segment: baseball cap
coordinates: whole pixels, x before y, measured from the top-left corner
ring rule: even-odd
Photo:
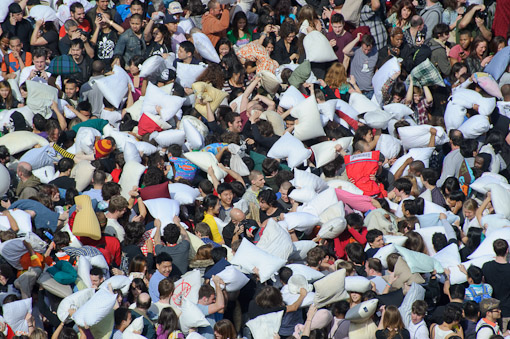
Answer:
[[[163,21],[164,24],[173,23],[177,23],[179,22],[176,17],[172,14],[166,13],[164,18]]]
[[[181,4],[177,1],[172,1],[168,6],[168,12],[172,14],[178,14],[183,13],[183,10]]]
[[[176,74],[175,70],[171,69],[167,69],[163,71],[162,71],[160,75],[157,80],[157,82],[161,82],[164,83],[168,81],[175,80],[176,76]]]
[[[483,318],[485,316],[486,312],[497,309],[499,308],[500,302],[498,299],[492,298],[488,298],[482,300],[479,305],[480,307],[480,312]]]
[[[21,6],[17,3],[13,3],[8,6],[9,12],[10,13],[14,14],[17,13],[21,13],[22,11],[22,10]]]

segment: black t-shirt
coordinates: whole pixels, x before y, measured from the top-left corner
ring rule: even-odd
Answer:
[[[275,212],[269,215],[268,215],[265,211],[259,210],[259,214],[260,222],[262,223],[266,220],[270,218],[280,216],[280,214],[284,213],[283,209],[282,209],[278,206]]]
[[[76,188],[76,183],[75,179],[71,178],[67,176],[62,176],[55,179],[48,183],[56,186],[59,188],[67,190],[72,188],[72,189]]]
[[[508,288],[508,283],[510,280],[510,264],[501,264],[494,261],[491,261],[484,264],[482,268],[482,271],[485,278],[485,282],[491,285],[493,289],[492,297],[500,300],[500,305],[502,312],[502,317],[510,317],[510,288]]]
[[[113,57],[116,44],[118,40],[118,35],[115,30],[111,30],[108,34],[101,31],[99,32],[95,47],[95,59],[103,61],[108,68],[110,67],[111,61]]]
[[[1,25],[1,27],[4,33],[9,32],[14,36],[19,37],[21,42],[23,43],[23,47],[25,51],[30,51],[31,46],[30,41],[33,28],[29,21],[25,19],[23,19],[15,25],[11,25],[8,15],[5,20]]]
[[[404,328],[404,329],[399,330],[397,334],[392,338],[396,339],[410,339],[410,334],[408,330]],[[382,330],[377,330],[376,333],[376,339],[384,339],[389,338],[389,331],[386,329]]]
[[[42,37],[47,41],[47,45],[44,46],[52,52],[52,57],[59,55],[59,50],[58,46],[59,38],[58,32],[53,30],[51,30],[42,34]]]

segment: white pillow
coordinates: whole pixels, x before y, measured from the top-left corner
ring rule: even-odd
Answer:
[[[94,148],[96,137],[101,137],[101,133],[97,129],[90,127],[81,127],[78,131],[75,138],[75,142],[76,152],[78,153],[80,152],[84,154],[94,154]]]
[[[108,290],[109,286],[107,285],[111,285],[113,290],[115,290],[120,289],[125,296],[128,293],[131,282],[131,280],[129,277],[122,275],[115,275],[106,280],[101,284],[99,288],[102,289]]]
[[[203,64],[197,64],[199,65],[191,64],[185,64],[177,61],[176,72],[176,80],[182,87],[187,88],[191,88],[192,85],[196,80],[203,72],[207,67]]]
[[[57,315],[60,321],[64,322],[67,318],[69,314],[68,312],[71,307],[75,307],[77,309],[84,305],[90,298],[94,295],[95,291],[93,288],[86,288],[88,289],[81,290],[74,293],[65,298],[59,303],[57,311]]]
[[[141,163],[142,161],[140,154],[137,148],[134,143],[130,142],[126,142],[124,145],[123,149],[124,155],[124,159],[126,162],[131,161],[138,162],[136,163]]]
[[[151,134],[150,139],[156,141],[160,147],[167,147],[173,144],[176,144],[181,146],[184,144],[186,136],[185,132],[180,130],[164,130],[166,131],[158,132],[156,131]]]
[[[461,106],[467,109],[472,108],[474,104],[478,104],[481,100],[483,98],[481,94],[473,90],[468,89],[460,87],[458,87],[452,92],[451,102]]]
[[[193,150],[197,150],[202,148],[204,144],[204,139],[202,135],[193,125],[189,120],[185,120],[183,121],[182,122],[183,128],[186,135],[187,144],[188,144],[192,151]]]
[[[289,292],[289,285],[285,285],[281,290],[283,300],[286,305],[291,305],[295,303],[299,298],[299,294]],[[313,302],[315,297],[315,293],[313,292],[308,292],[301,304],[300,307],[301,308],[309,307]],[[292,277],[298,277],[294,274],[290,279],[294,279]],[[312,284],[308,286],[312,287]]]
[[[78,326],[84,327],[87,326],[93,326],[97,324],[107,316],[111,312],[113,312],[113,308],[115,304],[117,298],[117,294],[114,294],[105,289],[99,289],[90,299],[73,314],[72,318]]]
[[[170,196],[177,201],[182,205],[189,205],[193,204],[198,197],[199,197],[200,193],[198,189],[185,184],[179,183],[169,183],[168,186]]]
[[[15,220],[18,226],[20,234],[26,234],[31,232],[32,228],[31,215],[23,210],[16,209],[14,210],[10,210],[10,214]],[[2,215],[0,218],[0,227],[2,230],[6,230],[10,229],[9,221],[7,217]]]
[[[278,332],[280,327],[284,311],[279,311],[265,314],[259,316],[254,319],[250,320],[246,323],[254,339],[263,339],[274,338]]]
[[[370,280],[362,276],[347,276],[345,279],[345,290],[348,292],[353,292],[364,293],[370,290],[372,286]]]
[[[180,205],[178,201],[173,199],[163,198],[156,198],[143,201],[152,217],[156,219],[160,219],[162,227],[160,232],[163,232],[164,227],[169,224],[174,223],[173,218],[180,213]]]
[[[254,245],[245,238],[242,241],[231,262],[234,265],[240,266],[246,273],[252,273],[255,266],[259,269],[259,278],[262,283],[271,278],[271,276],[285,264],[286,260],[273,256]]]
[[[372,83],[374,90],[374,94],[378,102],[381,106],[383,103],[382,92],[382,88],[386,81],[396,73],[401,71],[401,67],[397,57],[393,57],[386,61],[375,73],[372,79]]]
[[[436,146],[444,144],[449,141],[448,137],[445,132],[443,128],[438,126],[422,125],[418,125],[416,126],[407,126],[398,128],[398,134],[404,148],[407,149],[424,147],[428,147],[430,139],[430,128],[434,127],[436,129],[435,144]]]
[[[370,111],[366,113],[363,117],[363,118],[368,126],[377,129],[386,129],[388,125],[388,121],[391,119],[392,115],[389,113],[383,110],[379,109],[371,111]]]
[[[322,103],[318,103],[318,108],[321,115],[322,116],[326,117],[327,121],[333,121],[336,114],[337,99],[332,99],[334,100],[326,100],[328,101]]]
[[[211,41],[203,32],[192,33],[193,43],[196,49],[202,58],[213,62],[217,64],[221,62],[217,52],[213,45]]]
[[[388,134],[381,134],[378,141],[376,146],[376,150],[380,151],[385,157],[387,159],[397,158],[400,153],[402,146],[400,140]]]
[[[199,290],[202,284],[201,275],[199,270],[195,269],[184,274],[179,280],[175,282],[175,286],[174,291],[172,295],[170,303],[175,306],[179,308],[181,307],[183,302],[185,299],[193,303],[198,303]],[[202,246],[204,244],[199,238]],[[197,236],[193,235],[190,239]],[[188,232],[189,236],[191,233]]]
[[[163,57],[159,55],[153,55],[145,60],[142,65],[139,76],[145,78],[150,76],[159,74],[165,70],[165,61]],[[152,85],[151,81],[148,85]]]
[[[376,312],[378,304],[378,299],[372,299],[367,301],[360,303],[349,309],[345,316],[345,319],[351,322],[356,323],[360,323],[365,321],[369,319]]]
[[[3,145],[7,147],[11,155],[14,155],[20,152],[28,150],[32,148],[36,145],[45,146],[50,143],[44,138],[34,133],[27,131],[14,131],[0,137],[0,145]]]
[[[400,120],[407,116],[414,114],[414,112],[412,109],[405,105],[400,103],[392,103],[387,105],[383,106],[383,109],[387,112],[391,114],[394,119]]]
[[[488,117],[483,115],[479,114],[473,116],[463,123],[458,129],[463,134],[464,138],[469,139],[473,139],[477,138],[488,131],[490,128],[490,123]]]
[[[240,290],[249,282],[249,278],[244,274],[232,265],[228,266],[222,271],[216,275],[222,279],[225,284],[225,288],[227,292],[235,292]],[[211,282],[212,284],[212,279]]]
[[[13,333],[28,333],[29,331],[28,324],[25,318],[27,314],[32,312],[32,298],[28,298],[26,299],[20,300],[9,303],[2,306],[3,314],[5,321],[12,329]]]
[[[433,227],[428,227],[416,229],[414,231],[421,235],[424,241],[427,248],[428,253],[432,256],[436,253],[433,246],[432,238],[435,233],[439,233],[446,234],[444,227],[445,226],[431,226]]]
[[[340,99],[339,98],[336,102],[336,110],[342,111],[342,112],[346,114],[351,118],[357,121],[358,121],[360,112],[359,112],[348,103]]]
[[[303,264],[290,264],[285,267],[287,267],[291,269],[293,273],[293,275],[299,275],[297,274],[304,276],[307,280],[308,281],[312,283],[324,277],[324,274],[310,267]]]
[[[127,94],[129,82],[129,78],[127,78],[124,70],[119,67],[119,68],[114,69],[114,74],[101,78],[94,80],[97,87],[101,92],[106,100],[112,105],[117,108],[119,108],[124,98]]]
[[[432,257],[441,263],[440,264],[444,267],[442,268],[447,268],[451,266],[455,266],[460,264],[461,263],[461,259],[458,246],[455,244],[450,244],[438,252]]]
[[[287,90],[281,94],[280,98],[279,105],[280,106],[286,110],[296,106],[301,102],[305,100],[305,98],[301,92],[296,88],[293,86],[289,86]]]
[[[332,219],[328,221],[321,226],[321,228],[318,233],[318,236],[324,239],[334,239],[340,235],[342,233],[343,233],[347,225],[346,222],[345,218],[341,217],[333,219]]]
[[[324,63],[324,62],[337,61],[338,59],[329,42],[327,38],[320,32],[315,30],[308,33],[303,40],[303,46],[305,51],[306,59],[311,62]]]
[[[75,179],[76,183],[76,189],[81,192],[91,183],[93,175],[95,168],[91,164],[91,162],[86,160],[82,160],[72,168],[71,175],[70,177]]]
[[[294,229],[300,231],[302,231],[306,233],[310,233],[314,227],[320,223],[320,220],[318,216],[309,213],[303,212],[292,212],[284,214],[284,221],[287,226],[287,229],[290,230]]]
[[[186,152],[183,156],[198,167],[203,171],[207,173],[208,168],[212,166],[215,176],[220,181],[227,176],[227,173],[218,166],[218,162],[214,154],[207,152]]]
[[[191,328],[206,327],[210,326],[210,324],[201,310],[197,305],[187,299],[184,299],[181,307],[182,313],[180,317],[179,316],[179,321],[180,327],[184,333],[188,333]]]
[[[28,94],[26,104],[35,114],[39,113],[46,119],[50,119],[53,113],[50,107],[54,101],[57,102],[58,100],[58,90],[54,87],[45,84],[30,80],[27,80],[26,82]]]
[[[144,325],[143,324],[144,317],[143,316],[135,319],[129,325],[123,332],[122,334],[122,338],[124,338],[128,335],[131,338],[132,335],[137,336],[144,338],[143,336],[134,333],[135,331],[141,333],[143,330]],[[133,306],[137,304],[135,303],[134,302]]]
[[[342,149],[346,151],[349,155],[352,144],[353,137],[346,137],[333,141],[326,141],[312,145],[311,148],[314,154],[315,162],[317,167],[321,167],[337,158],[340,155],[335,151],[335,146],[338,145],[342,146]]]
[[[481,224],[483,225],[487,224],[488,227],[486,232],[486,236],[495,231],[507,226],[510,226],[510,220],[507,219],[504,215],[500,214],[489,214],[482,217],[482,221]]]
[[[302,142],[291,134],[287,132],[275,142],[267,154],[267,157],[278,159],[283,159],[287,158],[287,162],[289,167],[293,168],[301,164],[310,157],[312,153],[310,150],[306,149]]]
[[[343,190],[350,193],[358,195],[363,195],[363,191],[361,190],[352,183],[350,181],[339,179],[333,179],[335,180],[331,180],[327,181],[328,186],[332,188],[339,189]]]
[[[87,287],[90,288],[92,287],[92,284],[90,276],[90,271],[92,267],[90,262],[88,258],[87,257],[82,255],[78,258],[77,267],[77,272],[78,276]]]
[[[160,106],[161,108],[160,113],[161,117],[165,122],[173,118],[181,108],[184,102],[184,98],[177,96],[170,95],[166,94],[163,90],[149,82],[146,90],[146,94],[143,101],[142,110],[145,113],[151,113],[157,115],[156,106]]]
[[[494,110],[496,106],[496,98],[492,97],[488,98],[482,97],[477,103],[479,106],[478,111],[480,115],[489,116],[491,115]]]
[[[308,187],[313,189],[317,192],[320,192],[328,188],[327,183],[322,179],[318,176],[312,173],[298,169],[294,169],[294,177],[290,182],[296,187]]]
[[[298,208],[298,211],[308,212],[315,215],[322,217],[322,213],[328,208],[333,205],[338,204],[338,201],[336,193],[334,189],[327,187],[326,189],[317,195],[307,203],[303,205],[301,209]],[[342,206],[343,209],[343,203]]]
[[[391,167],[390,170],[391,173],[395,174],[398,170],[405,162],[408,158],[413,157],[414,161],[418,161],[418,160],[423,162],[426,169],[429,165],[429,160],[435,148],[433,147],[428,147],[426,148],[416,148],[410,149],[408,153],[404,155],[397,159]],[[404,176],[407,175],[409,166],[407,166],[403,173]]]
[[[319,137],[326,135],[322,127],[319,110],[317,104],[314,94],[292,108],[291,115],[299,120],[294,128],[294,134],[299,140],[304,141]]]
[[[445,125],[448,132],[452,129],[456,129],[460,127],[464,121],[467,112],[466,108],[463,107],[452,102],[449,102],[446,107],[444,118]]]
[[[385,245],[386,244],[391,244],[395,245],[404,246],[404,245],[408,238],[406,236],[392,235],[384,235],[383,237]]]
[[[409,267],[411,273],[429,273],[435,270],[438,273],[443,273],[444,269],[438,261],[428,255],[423,253],[410,250],[401,246],[395,245],[395,247],[402,256],[405,261]]]
[[[182,117],[181,122],[178,129],[180,130],[184,130],[184,127],[183,122],[186,121],[190,122],[200,133],[203,137],[204,139],[209,133],[209,131],[206,125],[199,119],[193,116],[189,115],[186,115]]]
[[[274,219],[270,218],[259,241],[256,246],[259,248],[272,255],[280,258],[286,261],[291,253],[293,252],[293,245],[292,240],[289,233],[280,226]]]
[[[319,214],[320,220],[321,223],[325,223],[332,219],[345,217],[345,209],[344,204],[342,201],[338,201],[325,209]],[[336,195],[336,190],[335,193]]]
[[[491,192],[491,201],[493,206],[496,213],[504,215],[506,218],[510,218],[510,207],[507,202],[509,201],[510,197],[510,192],[498,184],[489,184],[484,187]]]
[[[33,18],[34,20],[35,21],[42,20],[45,22],[51,21],[55,23],[55,24],[58,23],[58,19],[55,10],[49,6],[41,5],[34,5],[30,10],[29,16]]]
[[[0,20],[2,23],[7,16],[9,12],[8,9],[9,5],[15,1],[13,0],[6,0],[1,3],[0,4]]]
[[[453,266],[449,267],[450,273],[450,284],[462,284],[467,282],[467,277],[464,273],[459,270],[458,264]],[[467,269],[472,265],[477,267],[482,268],[484,263],[494,260],[494,255],[486,255],[461,263]]]
[[[467,257],[471,260],[481,257],[488,256],[496,256],[493,247],[493,242],[498,239],[502,239],[508,242],[510,241],[510,228],[505,227],[498,230],[498,232],[493,232],[489,233],[485,239],[472,254]]]
[[[317,194],[312,188],[308,187],[303,187],[305,188],[297,188],[292,191],[289,195],[289,199],[290,198],[300,203],[306,203],[310,201],[315,198]]]
[[[291,255],[289,256],[289,260],[305,260],[307,255],[308,251],[317,246],[317,243],[311,240],[299,240],[301,241],[293,242],[293,251]]]
[[[314,283],[315,295],[314,304],[319,308],[324,306],[341,300],[345,300],[349,298],[349,294],[345,291],[344,286],[345,277],[346,271],[345,269],[341,269],[327,275],[323,278],[319,280]]]
[[[107,124],[103,129],[103,136],[106,137],[110,136],[110,137],[114,138],[116,145],[119,150],[124,151],[124,146],[126,142],[136,143],[138,140],[132,135],[126,132],[121,132],[114,129],[111,125]],[[86,127],[82,127],[81,129]]]
[[[387,256],[390,254],[398,252],[393,244],[389,244],[379,249],[373,257],[379,259],[384,269],[387,269]]]
[[[0,195],[2,196],[8,191],[10,184],[10,175],[7,169],[4,165],[0,165]]]
[[[360,114],[362,114],[370,111],[374,111],[380,109],[380,107],[375,103],[362,94],[353,92],[355,93],[350,94],[349,100],[349,104],[354,110]]]
[[[133,188],[134,186],[138,187],[140,178],[145,171],[145,167],[141,164],[134,161],[130,161],[125,163],[121,176],[119,180],[119,184],[121,187],[121,194],[124,198],[128,199],[130,198],[129,193]]]
[[[139,141],[134,144],[137,150],[143,154],[148,156],[153,154],[157,152],[158,151],[157,147],[147,142],[143,141]]]

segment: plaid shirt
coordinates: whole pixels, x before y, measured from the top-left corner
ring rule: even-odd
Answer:
[[[426,98],[422,98],[416,105],[413,100],[413,102],[411,106],[414,112],[414,117],[416,122],[417,121],[419,125],[429,124],[428,111],[428,110],[432,105],[433,104],[427,102]]]
[[[385,26],[378,11],[373,11],[371,7],[367,4],[362,7],[360,17],[360,26],[369,26],[371,34],[375,40],[377,49],[379,50],[387,44],[387,31]]]

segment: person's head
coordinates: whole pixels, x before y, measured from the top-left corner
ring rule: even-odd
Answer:
[[[462,48],[464,50],[469,50],[470,45],[473,39],[470,30],[464,29],[459,32],[459,44]]]
[[[4,80],[0,82],[0,101],[3,101],[5,105],[7,108],[11,108],[12,103],[13,99],[12,91],[9,82],[6,80]]]
[[[478,267],[474,265],[470,265],[468,269],[467,270],[467,279],[469,284],[477,284],[477,285],[482,283],[483,275],[481,268]]]
[[[482,59],[486,57],[488,53],[488,42],[483,36],[479,35],[473,39],[471,46],[470,57],[472,56],[477,58],[481,60]]]
[[[401,255],[397,253],[392,253],[388,255],[386,259],[388,271],[390,272],[394,272],[394,269],[397,262]]]
[[[23,48],[23,44],[20,39],[20,38],[16,36],[12,36],[9,40],[9,48],[13,51],[20,53]]]
[[[179,329],[179,324],[178,317],[172,307],[166,307],[162,309],[158,319],[158,323],[161,327],[162,328],[161,333],[166,333],[169,335],[173,333],[175,331]],[[159,333],[159,329],[158,327],[158,331]]]
[[[437,39],[444,42],[448,39],[450,31],[450,29],[448,25],[443,23],[440,23],[433,27],[432,34],[433,38]]]
[[[85,13],[84,6],[79,2],[74,2],[69,8],[70,10],[71,18],[77,22],[77,23],[82,24],[85,18]]]
[[[408,0],[403,0],[405,1],[401,1],[397,9],[397,19],[402,21],[409,22],[416,12],[415,7],[412,2]]]
[[[128,202],[124,197],[120,195],[116,195],[111,198],[109,202],[108,208],[108,212],[114,215],[111,217],[115,218],[113,219],[122,217],[128,208]]]
[[[369,55],[371,52],[375,44],[375,38],[371,35],[363,35],[363,37],[361,39],[361,47],[362,51],[365,55]]]
[[[198,303],[202,305],[209,305],[215,303],[215,301],[216,297],[214,288],[210,285],[209,284],[205,284],[201,286],[199,290],[199,294],[198,299],[199,297]]]
[[[316,268],[318,268],[324,259],[326,254],[324,250],[320,247],[314,247],[307,252],[306,259],[306,264],[311,267]]]
[[[82,40],[78,38],[76,39],[71,40],[71,44],[70,46],[69,53],[73,58],[75,62],[76,62],[80,61],[83,55],[84,48],[84,44]]]
[[[233,19],[232,22],[232,27],[233,33],[237,38],[239,34],[238,30],[239,31],[241,31],[246,32],[247,28],[247,18],[246,14],[242,11],[240,11],[235,14]]]
[[[506,46],[506,40],[504,37],[500,36],[494,36],[490,42],[489,45],[489,52],[494,55]]]
[[[363,265],[365,260],[365,253],[362,245],[358,243],[349,243],[345,248],[346,253],[349,261],[353,262],[355,264],[359,265]]]
[[[415,199],[409,199],[402,202],[402,210],[404,217],[408,218],[412,216],[419,215],[423,214],[424,210],[424,199],[420,197],[419,197]]]
[[[143,17],[139,14],[134,14],[130,17],[129,21],[130,27],[133,32],[137,34],[141,32]]]
[[[32,167],[29,163],[25,162],[19,162],[17,168],[17,174],[19,178],[23,181],[27,179],[32,176]]]
[[[357,213],[351,213],[345,216],[347,225],[359,231],[362,229],[363,225],[363,217]]]
[[[141,310],[148,311],[151,305],[151,298],[148,292],[143,292],[139,294],[136,299],[136,308]]]
[[[254,170],[250,172],[249,179],[252,186],[252,188],[254,188],[258,190],[261,190],[264,186],[265,183],[264,176],[261,172],[257,170]]]
[[[122,331],[126,328],[128,327],[131,322],[132,319],[131,312],[128,308],[124,307],[120,307],[114,311],[114,324],[115,328],[120,330]]]
[[[12,2],[8,7],[9,17],[12,18],[17,24],[17,22],[21,22],[23,18],[23,11],[21,7],[17,2]]]
[[[227,112],[227,113],[224,118],[224,120],[227,126],[227,129],[232,132],[239,133],[241,132],[242,128],[242,122],[241,118],[239,114],[234,112]]]
[[[79,90],[78,82],[74,79],[70,79],[66,81],[64,86],[65,90],[65,93],[68,98],[75,99]]]
[[[381,275],[383,271],[383,267],[380,259],[374,258],[369,258],[365,263],[365,271],[367,274],[367,276],[372,276]]]
[[[349,303],[345,300],[340,300],[342,301],[335,302],[331,307],[331,311],[334,316],[339,319],[343,319],[348,311],[350,307]]]
[[[451,304],[447,304],[445,307],[443,315],[443,322],[449,325],[453,326],[458,325],[460,321],[462,318],[462,310],[459,306]]]
[[[195,46],[189,41],[184,41],[179,44],[179,48],[177,54],[177,56],[180,60],[187,61],[191,60],[195,51]]]
[[[391,337],[398,332],[404,328],[404,324],[401,316],[397,306],[393,305],[388,305],[390,306],[386,306],[385,311],[383,318],[383,327],[388,330]]]
[[[422,236],[418,233],[414,231],[410,231],[404,235],[408,238],[407,239],[404,244],[404,247],[410,250],[423,253],[426,253],[426,246]]]
[[[207,213],[211,215],[218,215],[220,210],[220,205],[219,198],[212,194],[208,194],[203,200],[202,207],[203,205],[203,210]]]
[[[294,23],[289,21],[286,21],[281,25],[280,34],[282,40],[287,43],[291,43],[294,39],[296,37],[297,29]]]
[[[131,261],[128,268],[128,273],[134,273],[132,272],[140,273],[144,273],[144,275],[147,271],[147,261],[146,257],[142,255],[137,255],[139,256],[134,257]]]
[[[109,2],[111,1],[107,0],[97,0],[96,3],[98,9],[102,12],[106,11],[108,10]]]
[[[92,288],[97,289],[98,289],[101,284],[104,280],[104,276],[103,271],[101,268],[96,267],[92,267],[92,268],[90,271],[90,279],[92,283]]]
[[[176,225],[172,223],[169,224],[165,226],[163,233],[163,238],[166,243],[170,245],[176,245],[180,235],[180,228]]]
[[[371,248],[380,248],[384,246],[384,242],[383,235],[382,231],[381,231],[377,229],[372,229],[367,232],[366,238]]]
[[[480,305],[476,302],[472,300],[471,300],[464,302],[464,307],[463,309],[465,318],[472,321],[477,322],[480,314]]]
[[[463,212],[464,215],[466,219],[471,220],[475,217],[476,211],[478,208],[478,203],[473,199],[467,199],[463,204],[462,208]]]
[[[46,49],[43,47],[37,47],[33,49],[32,50],[32,58],[34,67],[36,71],[44,71],[46,67],[46,60],[47,56]]]
[[[276,194],[271,190],[267,189],[269,190],[264,190],[260,192],[257,198],[259,202],[259,206],[261,211],[267,211],[272,208],[277,208],[278,206]]]
[[[481,301],[479,305],[480,309],[480,313],[481,317],[485,318],[493,322],[495,322],[499,319],[501,318],[501,313],[500,302],[498,299],[492,298],[486,298]]]
[[[255,298],[255,303],[260,307],[265,309],[277,307],[280,307],[284,305],[282,295],[280,291],[276,288],[272,286],[264,286],[260,291]]]
[[[223,59],[223,57],[231,52],[232,48],[232,44],[228,38],[224,37],[219,40],[216,45],[216,50],[221,59]]]
[[[170,279],[162,279],[158,285],[158,290],[160,297],[160,299],[167,299],[171,297],[174,291],[175,286],[174,285],[173,281]]]
[[[451,300],[463,300],[465,296],[465,290],[464,285],[460,284],[452,284],[449,289],[450,295]]]
[[[506,256],[508,252],[508,244],[506,240],[502,239],[498,239],[493,242],[493,249],[497,257],[506,257]]]
[[[218,0],[210,0],[207,5],[209,12],[212,15],[219,18],[221,15],[223,10],[219,2],[216,1]]]
[[[390,34],[390,40],[391,46],[396,48],[400,48],[404,40],[404,36],[402,28],[399,27],[395,27],[391,29]]]
[[[144,12],[143,8],[143,4],[141,1],[137,0],[133,0],[130,5],[130,11],[131,15],[136,14],[142,15],[143,17]]]
[[[57,167],[58,171],[62,174],[69,175],[74,165],[74,161],[71,159],[67,158],[63,158],[58,162]]]
[[[165,252],[161,252],[160,254],[156,256],[156,267],[159,273],[163,275],[164,277],[168,277],[170,274],[172,270],[172,258],[169,254]]]
[[[345,21],[343,15],[339,13],[336,13],[331,16],[331,27],[333,31],[336,35],[341,35],[344,33]]]
[[[222,319],[215,323],[214,327],[214,331],[215,339],[227,339],[236,338],[237,336],[235,328],[231,321],[227,319]]]
[[[331,65],[331,66],[328,70],[325,77],[324,82],[325,80],[326,84],[332,88],[339,88],[347,83],[347,73],[342,63],[336,62]]]
[[[395,181],[394,186],[394,191],[397,197],[405,197],[410,195],[411,193],[412,188],[412,184],[410,180],[405,178],[400,178]]]
[[[411,17],[410,24],[411,28],[418,30],[416,31],[420,31],[422,30],[424,25],[424,21],[422,17],[418,15],[414,15]]]
[[[292,186],[292,185],[289,181],[285,181],[280,185],[279,192],[281,194],[281,198],[284,202],[289,203],[288,191]]]
[[[427,309],[428,307],[427,303],[423,300],[417,300],[412,304],[411,313],[411,320],[415,325],[421,322],[424,318],[427,313]]]
[[[221,201],[221,203],[225,206],[230,206],[232,205],[233,197],[233,191],[231,185],[228,183],[221,183],[217,188],[217,192]]]
[[[203,222],[199,222],[201,223],[196,224],[195,229],[195,233],[198,237],[203,238],[207,238],[212,239],[212,232],[209,225]]]
[[[421,176],[422,182],[426,183],[432,186],[436,186],[437,181],[439,178],[437,171],[434,171],[436,170],[429,168],[427,168],[422,171]]]

